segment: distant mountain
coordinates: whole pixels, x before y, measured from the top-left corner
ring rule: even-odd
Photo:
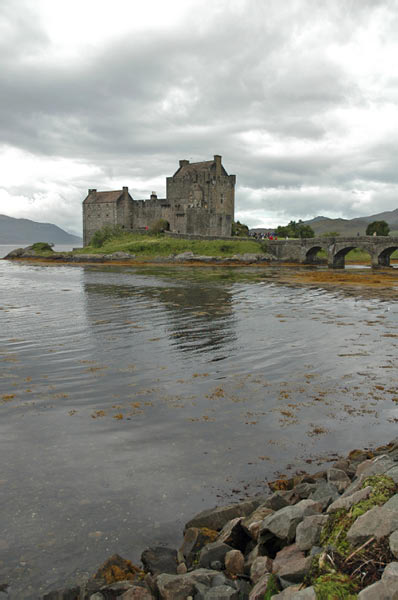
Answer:
[[[358,235],[365,235],[368,224],[374,221],[379,221],[384,220],[389,224],[390,230],[390,235],[394,235],[398,236],[398,207],[397,209],[367,216],[350,219],[344,219],[340,218],[334,219],[322,216],[319,216],[303,222],[311,226],[316,236],[328,233],[337,233],[341,236],[345,236],[349,237]],[[252,228],[251,232],[265,233],[274,231],[276,228]]]
[[[83,240],[79,237],[68,233],[54,224],[37,222],[26,219],[19,219],[0,214],[0,245],[19,244],[31,244],[38,241],[49,242],[56,244],[80,244]]]
[[[310,220],[306,221],[306,224],[310,224],[315,223],[319,221],[326,220],[331,220],[327,217],[321,216],[317,216]]]
[[[390,230],[390,234],[398,234],[398,209],[375,214],[368,216],[351,219],[332,219],[325,217],[316,217],[313,219],[305,221],[305,223],[311,226],[317,236],[330,232],[334,232],[338,233],[342,236],[353,236],[358,234],[365,235],[366,229],[368,224],[374,221],[384,220],[389,224]]]

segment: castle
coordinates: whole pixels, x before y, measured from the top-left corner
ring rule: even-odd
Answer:
[[[148,200],[134,200],[125,186],[122,190],[99,192],[95,189],[89,189],[88,194],[83,203],[83,240],[84,246],[88,245],[95,231],[106,225],[118,225],[127,230],[146,230],[162,218],[168,222],[170,231],[177,233],[217,236],[230,236],[232,223],[234,219],[234,198],[236,175],[228,175],[222,164],[221,156],[215,155],[213,160],[201,162],[191,163],[187,160],[180,160],[178,169],[173,176],[166,178],[166,199],[161,199],[153,192]]]

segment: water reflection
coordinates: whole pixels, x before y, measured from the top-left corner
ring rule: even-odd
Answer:
[[[191,280],[188,284],[171,285],[171,281],[164,278],[159,286],[159,279],[145,278],[133,274],[120,276],[126,283],[110,285],[105,282],[92,282],[93,273],[86,271],[84,280],[85,308],[88,320],[93,325],[99,324],[98,315],[108,314],[109,322],[113,330],[124,337],[125,343],[134,347],[142,341],[142,331],[148,329],[160,338],[164,337],[168,339],[169,344],[182,352],[215,352],[214,360],[220,360],[223,348],[236,340],[236,333],[232,294],[227,285],[214,284],[206,285]],[[94,332],[99,330],[93,327]],[[110,305],[111,300],[116,301]]]
[[[381,301],[287,283],[279,285],[276,269],[193,269],[37,266],[0,262],[0,345],[0,432],[1,456],[0,491],[5,490],[0,517],[0,549],[7,548],[0,560],[0,582],[12,582],[12,599],[35,598],[45,591],[75,580],[75,570],[91,572],[114,551],[137,561],[143,548],[158,543],[179,544],[183,523],[202,508],[219,503],[240,489],[242,494],[258,492],[277,470],[292,473],[308,459],[318,471],[332,453],[373,444],[394,437],[397,419],[395,360],[398,347],[398,304],[393,297],[387,308]]]

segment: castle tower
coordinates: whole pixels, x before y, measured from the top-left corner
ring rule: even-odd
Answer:
[[[131,206],[134,202],[128,191],[128,187],[123,187],[122,190],[98,192],[96,189],[89,189],[88,194],[83,203],[83,246],[89,245],[91,239],[94,233],[106,225],[118,225],[124,229],[128,229],[131,227],[130,220]]]
[[[176,232],[206,235],[216,235],[227,236],[231,235],[231,228],[234,217],[234,200],[236,177],[228,174],[222,164],[222,159],[220,155],[214,155],[213,160],[195,163],[191,163],[187,160],[181,160],[179,168],[173,176],[167,178],[167,200],[170,205],[173,216],[173,221],[170,225],[171,230]]]

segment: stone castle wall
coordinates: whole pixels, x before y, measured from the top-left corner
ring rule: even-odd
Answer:
[[[214,160],[201,163],[191,163],[185,160],[180,162],[180,167],[173,176],[166,179],[167,191],[167,199],[160,199],[153,193],[150,199],[136,201],[128,194],[128,187],[119,192],[99,192],[89,189],[89,194],[83,204],[83,219],[84,245],[88,245],[93,233],[105,225],[119,225],[127,230],[151,228],[159,219],[165,219],[169,224],[171,231],[178,233],[217,236],[230,236],[234,215],[234,195],[236,176],[227,174],[221,163],[221,156],[215,155]]]
[[[84,245],[87,245],[96,231],[105,225],[113,225],[117,223],[118,217],[117,205],[113,202],[107,203],[91,204],[85,207],[84,206],[83,225],[83,241]]]
[[[140,229],[148,227],[149,228],[155,223],[161,219],[165,219],[170,223],[172,216],[170,206],[165,199],[152,199],[135,201],[131,204],[130,213],[130,225],[132,229]]]
[[[210,235],[190,234],[174,233],[176,232],[166,231],[164,236],[178,239],[201,240],[210,241],[217,240],[221,240],[237,242],[246,242],[248,241],[253,242],[258,242],[260,247],[261,240],[257,240],[254,238],[249,237],[227,236],[220,236],[218,235],[214,236]]]

